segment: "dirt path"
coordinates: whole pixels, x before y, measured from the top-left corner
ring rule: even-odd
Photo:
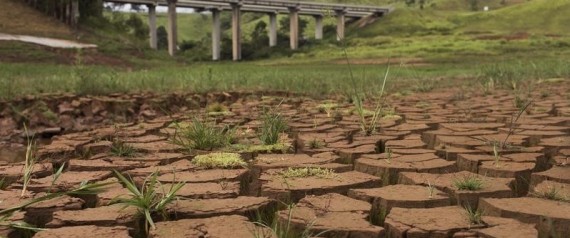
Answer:
[[[95,48],[98,46],[91,44],[85,44],[72,41],[50,38],[21,35],[14,35],[10,34],[0,33],[0,40],[15,41],[25,42],[30,43],[56,48]]]

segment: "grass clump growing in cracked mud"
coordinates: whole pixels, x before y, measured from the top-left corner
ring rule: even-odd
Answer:
[[[209,105],[205,108],[207,115],[211,116],[224,115],[229,115],[233,114],[229,111],[228,107],[220,103],[214,103]]]
[[[208,169],[221,168],[225,169],[238,168],[242,168],[247,166],[247,163],[243,160],[239,154],[235,153],[209,153],[211,154],[200,155],[196,156],[192,161],[194,165]]]
[[[484,183],[482,179],[475,176],[466,176],[461,178],[455,179],[453,180],[453,184],[458,190],[462,190],[475,191],[482,189]]]
[[[310,177],[329,178],[333,178],[337,176],[337,175],[333,170],[324,168],[315,168],[308,167],[304,168],[289,168],[280,173],[281,176],[285,178],[305,178]]]
[[[212,123],[203,122],[195,118],[189,125],[175,124],[176,132],[172,139],[173,143],[181,146],[189,150],[195,149],[200,150],[212,150],[229,146],[234,139],[234,131],[226,126],[222,127],[217,126]]]
[[[263,121],[261,126],[259,138],[264,145],[274,145],[278,143],[280,138],[281,134],[285,132],[288,128],[287,124],[281,115],[276,113],[268,112],[263,117]]]
[[[130,145],[119,139],[115,139],[112,143],[111,148],[111,154],[112,154],[119,157],[133,157],[136,155],[137,151],[134,147]]]
[[[481,210],[474,209],[469,206],[464,207],[467,218],[469,220],[470,224],[477,225],[485,224],[484,223],[482,219],[483,213]]]
[[[130,192],[129,197],[118,197],[112,200],[111,204],[120,204],[126,207],[133,207],[137,209],[139,213],[144,219],[145,236],[148,235],[150,229],[155,229],[155,224],[154,220],[159,214],[165,220],[167,216],[166,209],[167,205],[168,205],[176,200],[176,194],[185,184],[184,182],[172,183],[169,185],[163,185],[158,179],[158,172],[154,172],[145,179],[139,188],[131,178],[128,179],[116,170],[114,172],[117,177],[125,188]]]
[[[535,195],[539,195],[537,196],[540,197],[550,200],[556,201],[560,201],[564,202],[566,201],[570,202],[570,198],[566,195],[562,194],[560,189],[555,186],[550,186],[547,190],[543,191],[537,191],[536,190]]]
[[[313,139],[309,141],[307,146],[311,149],[320,149],[325,147],[326,145],[327,144],[323,141],[316,138]]]

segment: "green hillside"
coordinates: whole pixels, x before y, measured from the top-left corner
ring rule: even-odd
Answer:
[[[566,0],[534,0],[526,3],[513,6],[486,13],[470,14],[463,15],[459,17],[463,30],[468,31],[484,31],[489,28],[493,31],[500,32],[521,32],[538,33],[562,35],[568,34],[570,30],[570,1]]]
[[[426,0],[424,4],[424,8],[435,8],[440,10],[455,11],[467,11],[471,10],[472,6],[472,0]],[[401,7],[406,5],[407,0],[312,0],[315,2],[333,3],[348,4],[358,4],[376,6],[386,6],[388,5]],[[527,2],[529,0],[476,0],[477,5],[481,10],[484,6],[488,6],[491,9],[497,9],[521,3]],[[420,0],[416,0],[415,5],[419,7]],[[410,4],[411,6],[415,4]]]
[[[443,0],[432,2],[433,6],[429,6],[421,10],[416,7],[408,7],[400,2],[396,10],[384,18],[365,28],[352,31],[355,36],[364,37],[371,37],[381,35],[415,35],[440,33],[445,34],[456,34],[468,32],[514,33],[520,32],[563,35],[570,30],[570,25],[566,23],[570,21],[570,1],[562,0],[534,0],[522,3],[513,1],[506,1],[513,3],[509,5],[497,5],[498,1],[481,1],[480,6],[492,6],[488,12],[478,11],[471,11],[463,8],[468,7],[467,1],[457,1]]]

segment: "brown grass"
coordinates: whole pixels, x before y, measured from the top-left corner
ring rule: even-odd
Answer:
[[[22,0],[0,0],[0,32],[4,33],[26,35],[61,38],[62,39],[73,39],[73,33],[69,27],[56,19],[48,16],[24,3]]]

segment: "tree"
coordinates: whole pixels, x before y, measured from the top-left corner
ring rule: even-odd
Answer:
[[[289,35],[290,31],[290,17],[289,16],[282,18],[279,22],[279,23],[281,26],[280,30],[283,34],[288,35]],[[303,36],[304,34],[304,32],[308,24],[308,22],[307,20],[303,18],[299,18],[299,36]]]
[[[143,11],[142,6],[142,4],[131,4],[131,10],[136,12],[140,12]]]
[[[477,11],[478,9],[478,0],[470,0],[470,6],[472,11]]]
[[[84,21],[87,19],[91,17],[96,17],[98,18],[103,17],[103,4],[102,0],[91,0],[89,1],[79,1],[79,3],[80,21]]]
[[[334,25],[324,25],[323,28],[323,34],[324,38],[332,39],[332,38],[336,39],[337,37],[337,27]]]
[[[251,41],[253,46],[257,48],[258,47],[262,47],[268,44],[269,40],[267,29],[267,24],[263,21],[259,21],[256,25],[253,32],[251,34]]]
[[[134,13],[131,13],[129,17],[125,22],[125,25],[129,27],[132,34],[136,37],[140,39],[146,39],[148,35],[149,31],[148,27],[138,15]]]
[[[157,45],[158,49],[164,49],[168,48],[168,34],[165,27],[163,26],[159,26],[157,29]]]

